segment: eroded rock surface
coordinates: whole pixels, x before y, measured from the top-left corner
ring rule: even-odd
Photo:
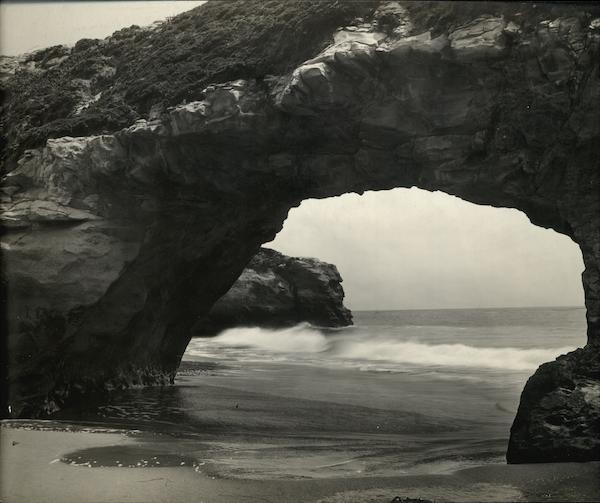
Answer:
[[[600,459],[600,353],[597,348],[587,347],[559,357],[555,361],[543,364],[528,381],[524,389],[519,409],[511,430],[511,440],[507,456],[508,461],[514,463],[528,463],[558,461],[588,461],[592,459]]]
[[[330,327],[346,326],[352,324],[352,314],[343,304],[344,292],[341,284],[342,278],[335,266],[313,258],[288,257],[269,248],[261,248],[258,254],[254,256],[230,290],[216,302],[205,319],[199,321],[193,329],[194,335],[202,336],[215,334],[224,329],[239,326],[285,327],[302,322],[308,322],[315,326]]]
[[[67,51],[55,48],[39,54],[34,70],[19,71],[7,80],[7,144],[2,195],[5,232],[2,240],[9,340],[9,402],[16,416],[52,411],[81,392],[131,384],[168,382],[173,376],[198,315],[203,315],[232,285],[253,255],[280,230],[289,209],[307,198],[324,198],[344,193],[414,186],[451,193],[471,202],[520,209],[536,224],[570,236],[581,248],[585,265],[583,276],[588,326],[588,352],[597,352],[600,330],[600,84],[599,72],[600,14],[594,5],[386,2],[211,2],[154,30],[124,29],[103,41],[83,41]],[[520,446],[551,445],[551,428],[543,435],[526,437],[532,428],[514,429],[510,455],[518,460]],[[536,407],[526,392],[518,424],[536,424]],[[554,396],[550,385],[539,392]],[[598,456],[588,449],[588,460]]]

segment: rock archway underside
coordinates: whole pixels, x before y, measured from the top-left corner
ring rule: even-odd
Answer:
[[[24,91],[9,81],[8,105],[11,115],[3,183],[3,269],[8,331],[8,390],[11,415],[26,416],[49,413],[87,393],[126,385],[170,383],[188,342],[191,327],[235,281],[253,255],[281,229],[289,209],[307,198],[325,198],[345,193],[408,187],[442,191],[479,204],[518,208],[535,224],[568,235],[580,246],[586,267],[583,276],[588,328],[588,345],[541,367],[527,383],[511,433],[508,457],[511,462],[600,459],[600,78],[599,74],[600,16],[583,5],[538,8],[493,4],[427,6],[398,2],[303,2],[302,10],[286,14],[285,2],[263,2],[260,8],[271,24],[266,28],[250,14],[260,4],[252,1],[235,5],[249,16],[244,30],[237,24],[239,43],[276,44],[272,58],[288,58],[252,72],[244,62],[219,73],[196,94],[172,104],[151,95],[126,127],[99,126],[91,120],[60,134],[37,123],[38,141],[19,141],[25,119],[14,111]],[[69,67],[81,51],[105,50],[115,43],[115,39],[79,43],[56,59],[19,65],[21,78],[41,79]],[[177,17],[167,26],[134,32],[131,38],[140,69],[151,61],[155,34],[180,25]],[[103,67],[87,78],[102,94],[125,69],[107,70],[116,56],[106,55]],[[228,20],[218,17],[225,4],[208,4],[194,14],[226,33]],[[82,90],[82,103],[58,115],[63,124],[75,124],[100,98],[86,99]],[[173,56],[171,65],[191,64]],[[223,36],[214,43],[234,44]]]

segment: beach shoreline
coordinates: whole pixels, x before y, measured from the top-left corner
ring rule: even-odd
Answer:
[[[291,478],[257,479],[223,476],[204,468],[206,461],[195,458],[193,465],[185,454],[175,452],[170,437],[161,438],[162,434],[95,426],[75,425],[61,422],[24,420],[3,422],[0,435],[3,460],[1,471],[2,501],[6,503],[55,503],[152,502],[167,501],[174,502],[201,501],[205,503],[229,503],[235,501],[319,502],[324,503],[387,503],[396,496],[418,498],[440,502],[571,501],[597,501],[600,491],[600,463],[576,463],[521,465],[489,465],[464,469],[441,475],[401,475],[393,477]],[[79,464],[69,461],[69,453],[87,450],[98,449],[97,466],[85,460]],[[145,453],[158,460],[170,459],[172,462],[136,466],[130,452]]]
[[[481,313],[441,313],[425,319],[396,320],[397,313],[360,313],[355,327],[327,332],[305,325],[283,330],[237,329],[212,339],[195,339],[189,344],[173,386],[120,389],[60,411],[47,421],[27,420],[4,421],[0,430],[2,445],[1,500],[13,503],[198,502],[209,503],[258,502],[297,503],[388,503],[397,497],[439,502],[577,502],[600,501],[600,462],[507,465],[505,456],[509,433],[524,383],[538,363],[560,351],[563,343],[578,337],[579,312],[566,317],[561,330],[550,335],[538,318],[546,313],[516,312],[487,327],[478,317]]]

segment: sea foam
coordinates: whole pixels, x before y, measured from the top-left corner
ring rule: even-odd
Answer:
[[[543,349],[536,348],[526,349],[507,347],[502,348],[476,347],[459,344],[429,344],[401,341],[383,341],[379,340],[372,344],[367,341],[350,341],[346,344],[341,345],[336,353],[339,358],[402,363],[421,366],[469,367],[514,370],[525,370],[534,369],[542,363],[554,359],[560,354],[570,351],[575,348],[565,347],[561,348]]]
[[[326,334],[306,323],[284,329],[265,329],[256,327],[228,329],[213,339],[193,340],[188,350],[190,354],[200,356],[223,356],[223,351],[229,349],[234,350],[237,357],[243,359],[245,348],[249,358],[263,360],[272,357],[280,362],[283,355],[287,356],[284,360],[293,361],[295,355],[304,361],[309,357],[316,363],[326,364],[377,362],[393,364],[397,367],[408,366],[443,367],[463,367],[514,370],[531,370],[543,363],[555,359],[558,355],[571,351],[574,347],[538,348],[490,347],[479,347],[458,343],[433,344],[404,339],[399,336],[377,334],[371,335],[355,330],[342,330]]]
[[[304,323],[289,328],[273,330],[265,329],[257,327],[228,329],[212,340],[219,345],[241,348],[249,347],[276,352],[320,353],[328,349],[328,343],[325,336],[318,329],[311,328],[309,324]]]

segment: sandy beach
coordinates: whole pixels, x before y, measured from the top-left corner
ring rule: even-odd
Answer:
[[[460,470],[447,475],[413,475],[390,477],[369,477],[249,479],[220,476],[210,470],[207,461],[177,450],[177,446],[168,435],[95,427],[79,427],[50,422],[12,421],[3,423],[1,433],[3,460],[1,471],[1,495],[3,503],[26,503],[179,502],[197,501],[206,503],[259,502],[386,503],[396,496],[428,499],[439,502],[574,501],[597,501],[600,494],[600,463],[523,465],[490,465]]]

